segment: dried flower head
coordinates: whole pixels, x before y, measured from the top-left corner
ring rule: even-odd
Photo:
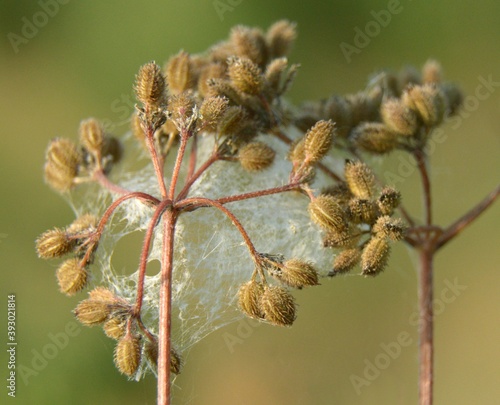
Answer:
[[[277,279],[287,285],[294,288],[302,288],[305,286],[313,286],[319,284],[317,272],[310,262],[295,258],[286,261],[279,267],[276,268],[272,275]]]

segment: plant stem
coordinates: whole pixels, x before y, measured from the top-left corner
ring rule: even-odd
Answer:
[[[158,362],[158,374],[157,405],[170,405],[170,368],[171,336],[171,300],[173,260],[174,235],[176,218],[173,209],[169,208],[163,215],[163,251],[161,265],[161,278],[160,293],[159,316],[159,336],[158,343],[159,347]]]
[[[414,151],[414,157],[416,158],[418,166],[421,176],[423,188],[424,205],[425,221],[426,225],[432,225],[432,203],[431,192],[430,179],[428,173],[426,162],[426,155],[422,150],[418,149]]]
[[[432,405],[433,397],[433,310],[432,306],[433,298],[433,285],[432,281],[433,261],[434,250],[432,248],[431,244],[425,243],[420,249],[419,289],[419,384],[419,405]]]

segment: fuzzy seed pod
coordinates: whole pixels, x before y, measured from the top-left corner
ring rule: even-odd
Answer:
[[[206,96],[216,96],[225,97],[229,99],[231,103],[240,106],[244,104],[244,97],[229,81],[222,79],[210,79],[206,82],[209,89]]]
[[[381,114],[383,121],[391,131],[407,136],[411,136],[416,132],[418,128],[417,115],[413,110],[408,108],[398,99],[392,98],[383,103],[381,107]]]
[[[194,84],[194,73],[190,55],[183,51],[181,51],[167,62],[166,73],[168,87],[171,93],[175,95],[182,93],[182,92],[192,88]]]
[[[352,131],[352,135],[353,140],[358,147],[374,154],[384,154],[390,152],[397,147],[398,143],[397,134],[392,131],[383,123],[371,122],[367,122],[359,125]]]
[[[277,286],[266,286],[260,300],[260,304],[266,320],[275,325],[284,326],[288,326],[292,325],[296,317],[296,309],[293,296],[284,288]]]
[[[249,59],[233,57],[228,60],[228,74],[232,84],[237,90],[247,94],[255,95],[261,93],[263,86],[263,80],[262,73],[257,65],[250,60]]]
[[[425,84],[427,85],[409,87],[403,94],[402,100],[407,107],[416,111],[425,125],[429,127],[438,125],[443,121],[447,108],[446,99],[442,91],[436,86],[432,84]]]
[[[373,224],[376,219],[376,204],[369,200],[357,198],[352,198],[349,203],[349,212],[352,222],[358,224],[362,223],[369,224]]]
[[[263,284],[254,280],[252,280],[240,286],[238,294],[239,305],[242,311],[248,316],[252,318],[260,319],[265,318],[260,305],[261,300],[264,290]]]
[[[162,108],[166,103],[166,86],[165,79],[162,73],[160,66],[153,62],[149,62],[141,67],[136,77],[135,89],[137,98],[141,103],[152,108]]]
[[[232,53],[242,58],[246,58],[250,60],[258,66],[263,66],[266,64],[268,56],[267,48],[263,34],[260,29],[246,27],[241,25],[233,28],[230,35],[230,42],[233,48],[233,52]]]
[[[119,340],[125,335],[127,320],[121,317],[112,317],[104,322],[103,329],[106,335],[115,340]]]
[[[106,301],[100,300],[95,300],[90,298],[80,302],[74,311],[76,318],[83,324],[87,326],[93,326],[105,322],[110,314],[111,310],[111,303]]]
[[[344,250],[338,254],[335,258],[333,265],[333,270],[327,275],[334,276],[338,274],[343,274],[348,272],[358,264],[361,258],[361,251],[357,248],[353,248]]]
[[[290,22],[286,20],[280,20],[273,24],[268,30],[266,34],[266,39],[271,59],[288,55],[292,47],[297,35],[296,32],[296,24]]]
[[[140,337],[136,335],[127,334],[119,340],[117,346],[115,347],[114,360],[116,366],[121,373],[131,377],[135,374],[139,366],[141,359],[141,354]]]
[[[390,247],[386,239],[377,237],[372,237],[364,248],[361,256],[361,260],[362,274],[367,275],[374,276],[378,274],[383,270],[387,263],[390,253]]]
[[[77,234],[85,232],[93,232],[96,228],[98,222],[97,217],[92,214],[84,214],[77,218],[67,227],[66,231],[70,234]]]
[[[90,291],[89,294],[89,299],[96,301],[102,301],[106,302],[110,304],[116,304],[116,303],[121,301],[112,291],[104,287],[97,287]]]
[[[346,214],[335,198],[328,195],[320,195],[310,202],[308,208],[309,213],[312,220],[314,222],[327,231],[335,231],[339,233],[344,233],[347,229]]]
[[[215,132],[217,128],[218,122],[220,121],[228,107],[228,99],[223,97],[209,97],[205,98],[200,107],[199,113],[202,118],[202,130],[209,132]]]
[[[181,369],[182,367],[182,359],[180,355],[176,350],[172,348],[170,352],[170,371],[176,375],[180,374]]]
[[[395,189],[391,187],[384,187],[380,194],[380,195],[377,201],[378,208],[383,215],[392,215],[395,209],[399,204],[401,200],[401,194]]]
[[[299,138],[291,143],[289,151],[287,155],[287,159],[291,161],[296,165],[298,165],[304,161],[305,157],[305,137],[301,137],[303,138]]]
[[[262,142],[252,142],[247,144],[240,149],[238,154],[238,158],[243,168],[247,171],[251,172],[260,171],[269,167],[273,163],[275,155],[275,151],[271,147],[266,144]]]
[[[273,60],[267,65],[265,73],[266,85],[268,88],[272,90],[275,94],[279,93],[279,90],[283,73],[285,72],[288,64],[288,59],[284,57],[282,58],[278,58]]]
[[[70,239],[65,231],[57,228],[43,232],[36,241],[36,247],[39,258],[47,259],[60,257],[70,252],[74,249],[76,241]]]
[[[352,194],[361,199],[371,199],[374,193],[375,183],[375,177],[372,171],[365,163],[357,161],[346,161],[344,169],[344,173],[347,184]]]
[[[94,155],[100,155],[103,147],[104,139],[104,131],[102,127],[97,120],[93,118],[90,118],[81,122],[79,130],[80,138],[80,142],[84,148]]]
[[[441,83],[443,74],[442,73],[442,68],[440,63],[435,60],[429,59],[424,65],[422,69],[422,80],[424,84],[437,84]]]
[[[282,267],[277,267],[278,271],[273,274],[277,279],[289,286],[295,288],[301,288],[305,286],[311,286],[318,285],[318,273],[310,263],[299,259],[290,259],[283,263]]]
[[[330,120],[328,121],[320,120],[306,133],[304,145],[305,157],[305,161],[312,163],[319,161],[327,154],[332,144],[334,132],[334,123]]]
[[[401,219],[393,219],[386,215],[378,218],[375,224],[372,229],[372,231],[377,237],[384,238],[389,238],[390,240],[397,241],[403,239],[406,227]]]
[[[73,295],[78,292],[82,290],[85,286],[87,282],[88,278],[88,273],[86,269],[80,266],[80,258],[73,258],[67,260],[61,264],[57,271],[57,277],[60,289],[64,293],[69,296]]]
[[[67,139],[57,138],[50,143],[46,154],[45,175],[45,179],[48,184],[57,191],[64,192],[69,190],[73,185],[73,181],[78,174],[79,165],[82,163],[82,156],[78,151],[74,143]]]
[[[144,354],[146,358],[152,367],[155,371],[157,367],[158,353],[158,343],[156,340],[153,342],[148,339],[144,346]],[[170,353],[170,371],[175,374],[180,374],[181,369],[182,365],[182,359],[179,353],[173,348],[171,348]]]

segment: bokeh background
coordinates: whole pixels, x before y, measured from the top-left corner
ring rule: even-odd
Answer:
[[[75,137],[80,120],[92,116],[102,119],[120,135],[128,130],[127,118],[132,109],[131,85],[139,65],[153,59],[161,64],[180,49],[196,54],[225,37],[236,23],[266,28],[277,19],[287,18],[298,23],[299,36],[290,60],[303,64],[289,97],[294,102],[359,91],[373,71],[387,67],[397,69],[406,64],[422,65],[429,56],[442,61],[447,78],[459,82],[465,93],[473,95],[482,77],[500,81],[500,3],[493,1],[399,1],[400,12],[348,63],[341,50],[341,42],[353,44],[356,26],[363,30],[376,11],[388,9],[388,1],[355,1],[307,2],[295,0],[148,1],[112,0],[106,2],[70,0],[60,1],[57,12],[46,20],[40,14],[44,1],[6,0],[0,1],[0,228],[1,342],[6,342],[6,293],[17,294],[18,365],[30,368],[34,373],[17,378],[17,395],[14,404],[155,404],[155,380],[150,377],[138,383],[126,381],[114,368],[112,360],[113,343],[99,330],[76,326],[71,311],[84,294],[71,300],[58,293],[54,276],[55,264],[36,259],[33,239],[48,228],[68,224],[74,217],[68,205],[42,182],[43,155],[48,141],[55,136]],[[204,339],[189,351],[183,373],[175,381],[174,397],[177,404],[415,404],[417,400],[417,330],[409,319],[416,309],[417,290],[414,255],[401,244],[395,248],[389,269],[378,278],[347,277],[324,281],[322,287],[303,290],[296,294],[301,309],[293,329],[229,325]],[[500,399],[499,247],[500,207],[498,203],[437,256],[435,275],[436,299],[454,282],[465,287],[452,295],[453,301],[436,303],[435,350],[435,404],[496,404]],[[457,130],[446,126],[446,141],[438,146],[432,156],[432,175],[436,220],[444,226],[458,217],[496,186],[500,171],[500,88],[496,84],[485,99],[473,105]],[[381,344],[393,343],[402,332],[408,332],[412,341],[382,372],[356,391],[350,379],[354,375],[363,378],[367,362],[373,362],[382,351]],[[414,172],[400,185],[407,207],[416,214],[421,211],[419,177]],[[59,336],[69,328],[74,334],[43,362],[37,357],[51,342],[51,337]],[[40,26],[29,38],[12,46],[13,34],[22,35],[23,25],[35,18]],[[398,171],[397,156],[384,163],[383,170]],[[0,365],[2,378],[7,375],[7,360],[3,348]],[[2,388],[0,403],[7,403],[6,388]],[[240,340],[228,346],[228,335]],[[135,254],[124,261],[138,262]]]

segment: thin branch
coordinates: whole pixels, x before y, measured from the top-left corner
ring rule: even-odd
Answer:
[[[426,162],[426,156],[422,150],[416,149],[413,154],[416,159],[419,171],[421,175],[423,190],[424,205],[425,221],[426,225],[432,225],[432,202],[430,180],[428,173]]]
[[[144,240],[140,258],[140,264],[137,284],[137,288],[136,301],[134,309],[134,313],[136,317],[140,316],[143,301],[144,283],[145,276],[147,265],[147,261],[150,247],[154,231],[160,217],[168,206],[172,204],[170,200],[163,200],[157,207],[150,221]]]
[[[218,155],[214,152],[202,165],[198,170],[189,177],[185,184],[183,188],[178,195],[177,199],[178,201],[186,197],[189,192],[190,188],[199,177],[214,163],[219,159]]]
[[[159,347],[158,362],[158,370],[157,405],[170,405],[170,394],[171,332],[172,303],[171,301],[172,285],[173,253],[176,217],[173,210],[170,209],[163,213],[163,251],[161,265],[161,281],[160,292],[159,315],[159,336],[158,343]]]
[[[455,222],[448,227],[443,233],[438,240],[436,249],[439,249],[456,236],[475,220],[478,216],[484,212],[487,208],[493,204],[500,194],[500,185],[499,185],[484,199]]]
[[[147,145],[151,158],[153,164],[161,194],[164,199],[167,195],[167,191],[164,178],[163,171],[163,159],[160,160],[154,142],[154,130],[152,125],[150,123],[146,124],[140,124],[145,134],[146,145]]]
[[[168,198],[173,201],[174,199],[175,190],[179,175],[181,166],[184,156],[188,140],[191,134],[184,130],[180,133],[181,141],[179,149],[177,153],[176,161],[172,173],[171,180],[168,193]]]

